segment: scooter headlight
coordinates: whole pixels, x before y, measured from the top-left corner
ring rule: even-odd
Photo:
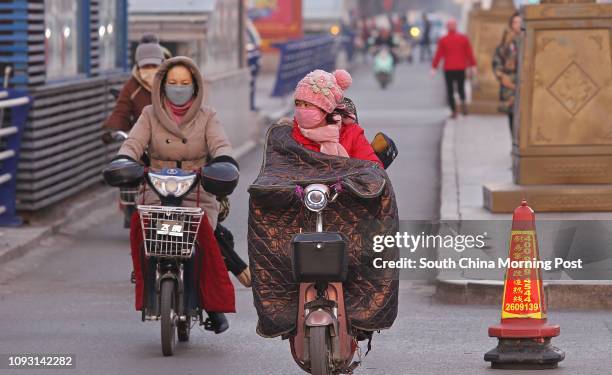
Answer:
[[[324,209],[328,205],[329,189],[327,186],[320,184],[314,184],[306,187],[304,191],[304,202],[307,208],[312,211],[318,212]]]
[[[149,178],[154,189],[161,195],[165,197],[170,195],[179,198],[189,192],[196,182],[196,175],[182,176],[168,176],[151,173],[149,173]]]
[[[165,184],[166,191],[167,191],[172,194],[176,194],[179,188],[179,182],[174,179],[168,179]]]

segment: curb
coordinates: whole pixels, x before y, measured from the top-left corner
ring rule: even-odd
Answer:
[[[51,219],[51,224],[38,227],[32,227],[32,229],[38,228],[42,229],[32,237],[17,245],[6,249],[0,256],[0,265],[24,256],[31,250],[39,245],[43,239],[58,233],[60,229],[72,223],[79,221],[89,212],[106,205],[113,204],[117,197],[117,193],[116,189],[101,185],[94,192],[87,194],[87,199],[81,196],[82,201],[78,201],[72,204],[70,202],[63,211],[60,219]]]
[[[42,239],[47,237],[53,234],[54,228],[52,227],[41,227],[40,230],[42,230],[29,239],[13,247],[10,247],[2,252],[0,255],[0,266],[11,261],[19,258],[27,254],[29,250],[33,249],[37,245],[39,244]]]
[[[449,125],[449,120],[445,120],[440,150],[441,179],[440,198],[440,209],[439,216],[441,220],[461,220],[460,206],[459,179],[455,146],[456,142],[456,126]]]

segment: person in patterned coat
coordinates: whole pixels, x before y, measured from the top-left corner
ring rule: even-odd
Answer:
[[[499,96],[500,100],[499,111],[508,115],[510,131],[514,134],[513,124],[514,116],[514,105],[518,80],[518,59],[520,47],[521,19],[519,13],[514,13],[509,20],[508,27],[505,31],[501,43],[496,49],[492,64],[494,73],[500,85],[500,92]]]

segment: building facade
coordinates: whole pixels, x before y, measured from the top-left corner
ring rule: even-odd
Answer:
[[[109,92],[110,88],[119,87],[127,77],[127,0],[2,0],[0,4],[1,13],[0,62],[2,86],[22,90],[33,99],[22,137],[18,168],[16,201],[18,209],[28,211],[38,210],[67,198],[99,182],[101,169],[115,149],[105,147],[100,140],[101,124],[115,103]]]

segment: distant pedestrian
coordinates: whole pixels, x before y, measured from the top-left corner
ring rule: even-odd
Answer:
[[[431,23],[428,18],[427,13],[423,13],[422,18],[423,25],[422,36],[420,40],[420,62],[427,62],[431,61],[432,57],[431,44]]]
[[[457,32],[457,22],[451,19],[447,24],[448,34],[439,40],[436,54],[432,63],[432,68],[431,73],[433,77],[436,73],[437,68],[442,58],[444,61],[444,68],[447,93],[447,100],[452,112],[452,118],[457,118],[457,110],[454,96],[455,90],[454,86],[457,85],[457,90],[459,94],[463,114],[467,115],[465,88],[466,69],[471,68],[475,70],[476,63],[471,45],[467,36]]]
[[[504,32],[502,40],[500,44],[496,49],[492,64],[494,73],[500,84],[500,91],[499,96],[500,100],[499,111],[508,115],[509,124],[511,135],[514,135],[513,119],[514,121],[514,105],[517,85],[518,83],[518,59],[520,38],[521,26],[521,18],[519,13],[514,13],[509,20],[508,27]]]

